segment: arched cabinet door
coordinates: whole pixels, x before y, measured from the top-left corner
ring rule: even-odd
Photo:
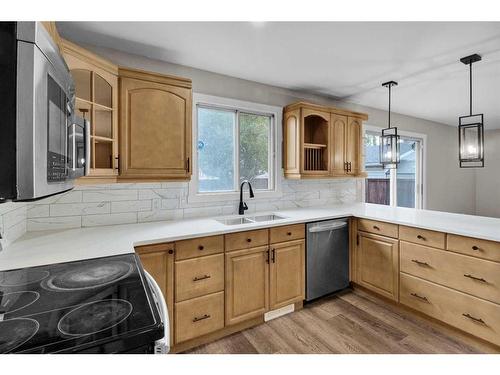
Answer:
[[[120,153],[121,157],[120,178],[128,179],[188,179],[191,174],[191,116],[192,98],[190,81],[186,80],[177,81],[172,78],[130,70],[120,70]]]

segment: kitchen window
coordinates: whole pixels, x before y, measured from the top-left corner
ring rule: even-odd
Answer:
[[[364,198],[366,203],[371,203],[401,207],[418,208],[424,208],[424,143],[425,135],[403,132],[400,131],[400,162],[397,169],[383,168],[379,159],[379,151],[381,130],[367,126],[365,127],[364,150],[365,168],[367,175],[364,184]]]
[[[195,94],[193,119],[195,162],[192,182],[190,186],[190,196],[218,198],[237,196],[241,182],[248,179],[258,195],[275,192],[277,187],[276,180],[276,126],[278,114],[282,108],[267,106],[228,99]]]

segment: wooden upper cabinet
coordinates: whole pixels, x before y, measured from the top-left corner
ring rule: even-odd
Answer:
[[[285,113],[283,122],[284,126],[283,139],[284,139],[283,146],[283,157],[285,173],[288,178],[300,178],[300,173],[301,169],[300,162],[301,164],[300,157],[301,154],[300,149],[300,139],[301,135],[300,124],[300,110],[296,109]]]
[[[361,161],[362,159],[362,146],[363,148],[362,139],[362,121],[358,118],[348,117],[346,137],[345,146],[346,147],[345,152],[346,170],[346,174],[351,175],[359,175],[362,169]]]
[[[80,182],[114,182],[118,174],[118,67],[110,62],[71,42],[61,39],[61,47],[64,57],[73,77],[76,91],[75,111],[78,116],[83,117],[90,121],[90,161],[89,176],[83,177]]]
[[[299,102],[288,106],[284,108],[283,126],[284,148],[283,153],[284,161],[285,177],[294,179],[332,177],[349,175],[354,176],[362,176],[362,121],[367,119],[367,115],[360,113],[343,110],[331,107],[320,106],[308,103]]]
[[[342,175],[346,174],[347,170],[346,159],[346,140],[347,132],[348,120],[347,116],[342,115],[332,114],[332,120],[331,118],[332,128],[332,145],[333,143],[332,152],[332,175]]]
[[[180,179],[189,179],[191,174],[191,119],[192,99],[191,80],[135,70],[120,68],[120,179],[153,179],[157,180]]]
[[[313,176],[327,176],[330,172],[330,127],[330,114],[329,112],[306,108],[302,108],[301,131],[302,136],[301,149],[302,153],[301,164],[301,174]]]

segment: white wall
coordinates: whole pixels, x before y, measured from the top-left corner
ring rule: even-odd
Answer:
[[[369,117],[368,123],[373,126],[386,127],[387,123],[387,112],[385,111],[336,100],[332,98],[323,97],[262,84],[179,65],[164,62],[105,48],[86,46],[90,49],[120,65],[141,69],[191,78],[193,82],[193,88],[195,92],[278,106],[284,106],[298,100],[307,100],[320,104],[333,105],[367,113]],[[426,175],[427,191],[427,209],[472,214],[475,214],[475,176],[473,170],[459,169],[458,160],[457,128],[417,118],[401,115],[393,114],[394,124],[404,130],[420,133],[427,135],[427,171]]]
[[[476,202],[476,214],[482,216],[500,217],[500,130],[485,131],[485,167],[476,169],[476,194],[475,198]]]

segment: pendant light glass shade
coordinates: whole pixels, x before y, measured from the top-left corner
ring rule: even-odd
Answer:
[[[470,81],[470,114],[467,116],[463,116],[459,117],[459,163],[461,168],[465,168],[484,167],[484,135],[483,114],[473,114],[472,109],[472,63],[482,60],[480,56],[476,54],[469,56],[465,57],[460,60],[464,64],[469,65]]]
[[[397,127],[391,127],[382,130],[382,134],[380,140],[380,161],[384,168],[389,168],[391,169],[396,168],[400,161],[400,137],[397,133]]]
[[[400,137],[398,134],[397,127],[391,127],[391,87],[397,85],[397,82],[393,81],[390,81],[382,84],[382,86],[389,88],[389,99],[388,122],[388,128],[382,130],[382,133],[380,139],[380,162],[384,168],[389,168],[393,169],[397,167],[400,161]]]

